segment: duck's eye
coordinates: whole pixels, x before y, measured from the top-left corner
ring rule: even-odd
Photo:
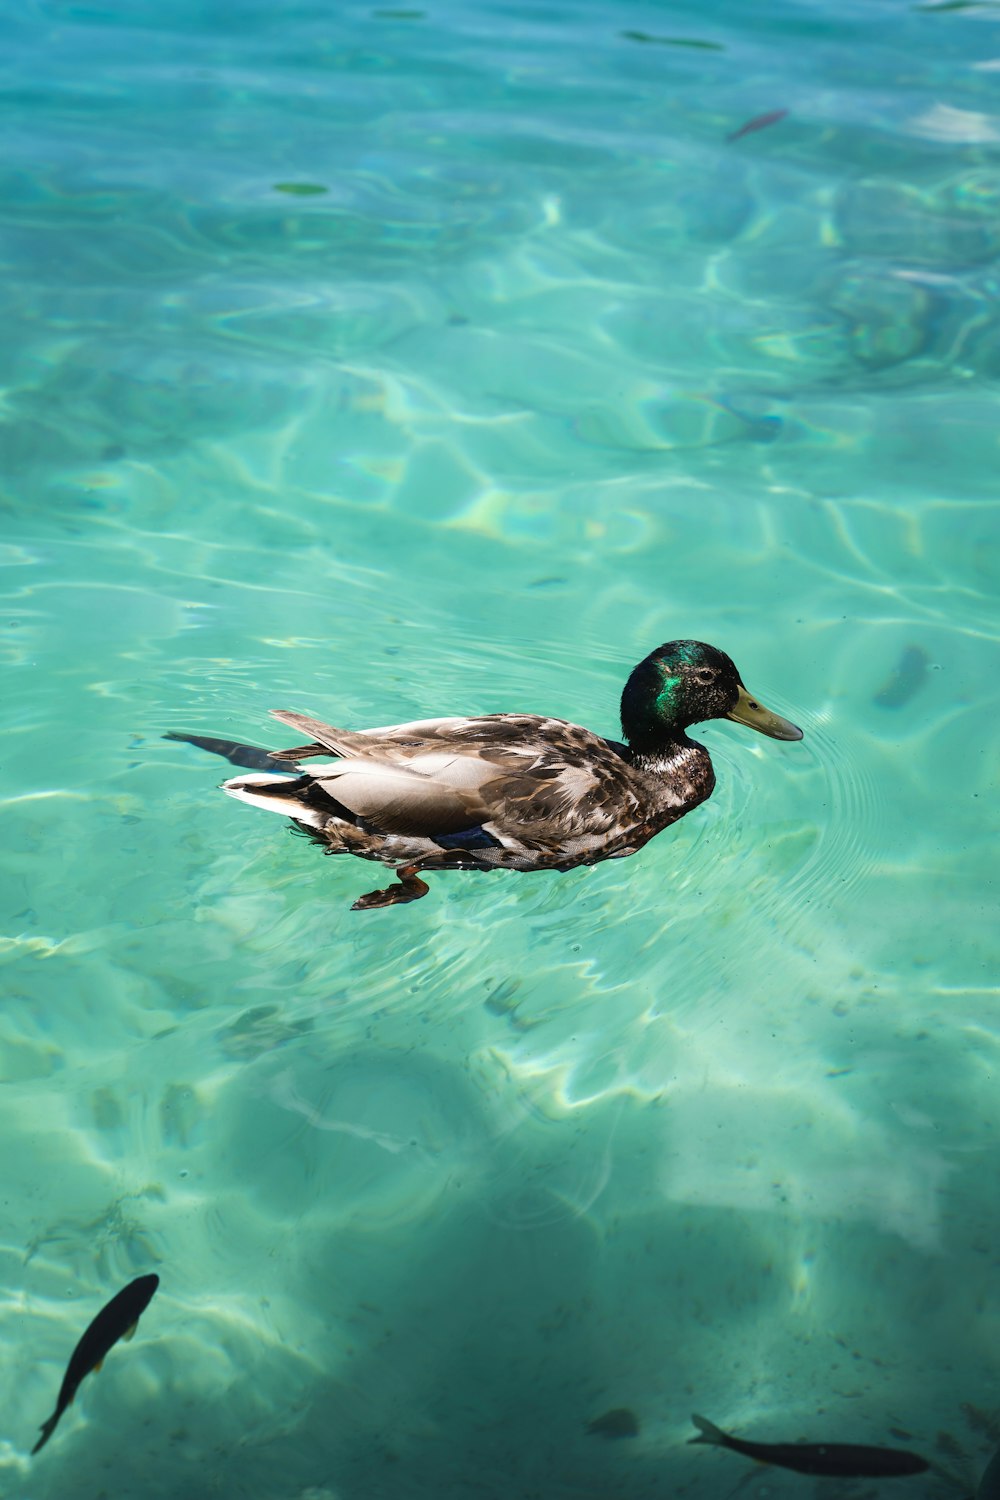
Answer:
[[[705,670],[695,673],[694,680],[700,685],[710,685],[714,680],[714,675],[711,671]]]

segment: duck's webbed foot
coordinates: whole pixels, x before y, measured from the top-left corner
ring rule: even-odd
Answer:
[[[352,905],[351,910],[369,910],[413,901],[426,895],[429,890],[427,883],[420,879],[418,874],[419,866],[402,867],[396,871],[397,883],[384,889],[370,892],[357,899]]]

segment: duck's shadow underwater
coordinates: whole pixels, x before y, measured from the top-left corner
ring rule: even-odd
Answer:
[[[620,700],[623,741],[611,740],[563,719],[516,713],[430,719],[357,731],[338,728],[298,713],[276,710],[273,716],[310,737],[297,747],[268,751],[231,741],[173,731],[167,737],[193,743],[257,773],[226,780],[223,789],[237,800],[287,816],[327,854],[348,853],[395,868],[397,883],[359,897],[352,909],[366,910],[413,901],[428,893],[422,875],[433,871],[563,871],[636,854],[649,840],[711,797],[716,778],[708,751],[686,733],[691,725],[714,718],[726,718],[780,741],[801,740],[800,728],[762,706],[745,687],[734,663],[725,653],[703,642],[684,640],[662,644],[633,669]]]

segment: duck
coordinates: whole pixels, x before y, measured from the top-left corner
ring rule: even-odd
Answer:
[[[802,739],[802,729],[762,705],[746,688],[731,657],[714,646],[696,640],[675,640],[656,647],[630,672],[620,700],[621,742],[560,718],[518,712],[437,718],[364,729],[343,729],[294,711],[276,710],[271,715],[306,738],[303,744],[271,752],[238,742],[179,732],[166,735],[212,751],[251,771],[223,781],[221,790],[237,801],[283,815],[327,854],[345,853],[394,868],[394,883],[356,898],[351,910],[371,910],[411,902],[429,893],[423,874],[439,871],[566,871],[632,855],[711,796],[716,778],[708,750],[686,733],[692,724],[723,718],[782,742]]]

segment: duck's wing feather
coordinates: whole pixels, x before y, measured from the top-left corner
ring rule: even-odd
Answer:
[[[312,743],[272,753],[278,760],[298,760],[331,751],[339,755],[369,754],[375,751],[386,750],[396,759],[395,747],[410,752],[464,724],[478,722],[457,717],[432,719],[372,728],[359,731],[347,730],[292,711],[271,710],[271,716],[312,737]],[[499,719],[507,716],[498,715],[493,717]]]
[[[435,836],[485,826],[502,839],[506,834],[542,846],[575,834],[602,837],[642,817],[635,774],[621,753],[623,748],[578,725],[542,716],[507,714],[417,721],[359,731],[346,731],[301,714],[279,711],[274,717],[313,737],[313,744],[280,754],[281,759],[316,757],[324,750],[342,758],[309,767],[305,774],[336,802],[383,832]]]
[[[308,774],[329,797],[382,832],[423,836],[454,833],[480,825],[488,812],[474,782],[458,767],[452,768],[461,774],[448,776],[454,757],[433,769],[411,769],[369,757],[340,759],[312,769]],[[442,756],[427,756],[426,761],[446,761]],[[479,762],[481,769],[489,776],[489,768]]]

